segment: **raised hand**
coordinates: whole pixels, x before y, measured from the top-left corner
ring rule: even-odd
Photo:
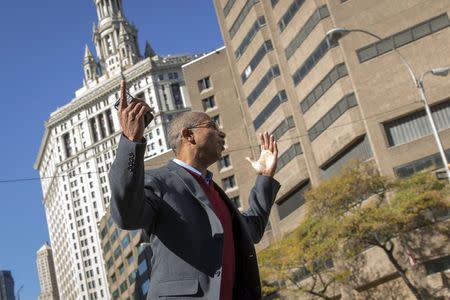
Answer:
[[[278,154],[277,144],[273,135],[269,136],[268,132],[264,132],[259,134],[261,150],[260,158],[256,162],[248,157],[246,158],[251,164],[258,174],[273,177],[276,169]]]
[[[138,142],[142,142],[145,126],[144,121],[144,117],[146,113],[151,112],[150,106],[144,101],[140,99],[134,99],[131,103],[127,104],[127,97],[126,82],[122,79],[120,86],[120,102],[118,112],[118,116],[121,127],[123,131],[124,136],[131,141]],[[150,114],[151,118],[153,116]]]

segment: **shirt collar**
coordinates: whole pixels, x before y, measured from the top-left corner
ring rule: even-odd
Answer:
[[[208,184],[213,181],[212,180],[213,174],[209,171],[207,169],[207,173],[204,177],[201,172],[192,166],[176,158],[174,158],[173,161],[174,162],[184,168],[200,176],[205,179],[205,180]]]

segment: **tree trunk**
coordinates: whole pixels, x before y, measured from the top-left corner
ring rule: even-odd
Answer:
[[[427,299],[423,298],[419,291],[412,283],[408,278],[406,274],[401,266],[396,259],[393,254],[393,249],[394,247],[392,243],[390,244],[392,245],[391,249],[387,249],[386,247],[380,247],[383,249],[387,256],[389,260],[393,265],[409,289],[413,294],[417,300],[425,300]]]

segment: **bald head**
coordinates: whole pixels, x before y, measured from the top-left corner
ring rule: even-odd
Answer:
[[[193,111],[189,111],[179,115],[171,121],[170,126],[168,131],[169,147],[174,151],[176,155],[179,153],[179,148],[181,141],[182,135],[181,133],[183,128],[188,128],[193,127],[211,118],[207,114],[203,112]]]

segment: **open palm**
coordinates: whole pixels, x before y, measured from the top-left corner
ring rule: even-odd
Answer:
[[[255,161],[247,157],[246,159],[250,162],[252,166],[256,171],[259,174],[272,177],[274,174],[276,169],[278,154],[277,144],[273,135],[269,136],[268,132],[264,132],[259,135],[261,148],[261,153],[259,159]]]

